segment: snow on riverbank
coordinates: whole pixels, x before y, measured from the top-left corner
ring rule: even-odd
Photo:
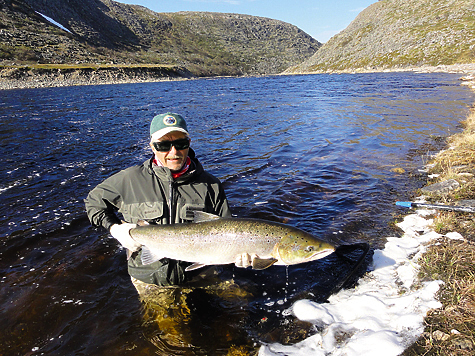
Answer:
[[[372,271],[365,276],[354,289],[344,290],[330,297],[328,303],[320,304],[307,300],[297,301],[288,311],[301,320],[312,322],[318,331],[316,334],[297,344],[289,346],[270,344],[262,346],[258,356],[294,355],[371,356],[384,356],[398,355],[421,335],[424,329],[423,320],[428,310],[442,307],[435,297],[441,282],[433,281],[414,285],[419,267],[417,262],[430,242],[441,236],[429,228],[433,220],[425,218],[428,210],[420,210],[415,214],[408,215],[398,226],[404,231],[403,237],[389,237],[384,249],[375,251]],[[462,238],[460,234],[452,233],[447,237]]]
[[[71,31],[62,25],[51,18],[37,11],[34,12],[40,15],[48,21],[54,25],[65,31],[69,33],[73,33]]]

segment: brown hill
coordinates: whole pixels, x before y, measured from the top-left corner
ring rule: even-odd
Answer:
[[[222,75],[275,74],[292,65],[296,65],[314,54],[321,44],[310,36],[291,24],[267,18],[234,14],[191,12],[169,13],[156,13],[144,7],[123,4],[110,0],[6,0],[0,0],[0,64],[47,63],[76,63],[155,64],[185,67],[195,75]],[[64,26],[67,31],[55,25],[43,15]]]
[[[288,69],[286,73],[298,73],[328,71],[350,71],[359,69],[374,70],[401,68],[426,65],[436,66],[442,64],[446,65],[475,62],[475,3],[471,0],[382,0],[373,4],[359,14],[355,20],[344,30],[325,43],[317,53],[303,63]]]

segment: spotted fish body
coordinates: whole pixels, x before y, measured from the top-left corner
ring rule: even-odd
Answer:
[[[131,237],[138,242],[143,245],[142,262],[148,264],[165,257],[195,263],[187,269],[189,270],[209,265],[218,265],[234,263],[237,257],[244,253],[259,256],[254,260],[253,268],[258,269],[266,268],[273,264],[290,265],[312,261],[325,257],[334,251],[335,247],[299,229],[279,223],[256,219],[221,218],[217,216],[200,212],[195,212],[195,223],[166,225],[154,225],[140,226],[129,231]]]

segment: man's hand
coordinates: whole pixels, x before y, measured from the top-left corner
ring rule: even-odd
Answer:
[[[258,255],[254,254],[252,256],[245,252],[240,255],[237,256],[235,262],[235,266],[238,267],[242,268],[246,268],[253,265],[253,261],[257,256]]]
[[[130,236],[129,231],[137,226],[136,224],[126,223],[120,224],[115,224],[111,226],[110,231],[111,235],[120,242],[121,245],[126,248],[132,252],[137,251],[142,245],[137,242]]]

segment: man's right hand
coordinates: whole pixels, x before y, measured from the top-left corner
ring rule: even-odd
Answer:
[[[235,265],[236,267],[245,268],[249,267],[253,265],[253,261],[257,256],[256,254],[250,255],[248,253],[244,252],[236,257],[235,261]]]
[[[111,226],[110,231],[112,237],[119,241],[122,246],[126,248],[132,252],[136,251],[142,246],[133,239],[130,235],[129,231],[137,226],[136,224],[126,223],[120,224],[115,224]]]

